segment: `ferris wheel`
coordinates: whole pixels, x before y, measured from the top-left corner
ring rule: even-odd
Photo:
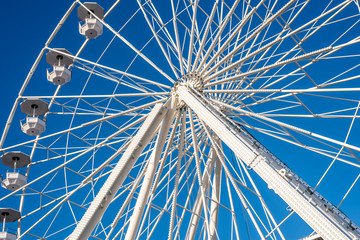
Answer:
[[[0,199],[0,219],[3,224],[0,239],[127,239],[293,239],[324,240],[360,239],[360,190],[360,112],[360,3],[356,0],[311,1],[307,0],[180,0],[158,1],[154,0],[81,2],[77,0],[72,3],[41,50],[27,76],[10,113],[0,141],[2,180]]]

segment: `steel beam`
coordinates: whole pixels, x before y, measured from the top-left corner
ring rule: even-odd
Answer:
[[[198,116],[201,120],[205,122],[217,135],[249,168],[253,170],[268,184],[270,189],[272,189],[311,227],[325,240],[337,240],[360,239],[360,229],[343,213],[326,200],[299,177],[248,133],[241,129],[228,118],[219,111],[217,107],[206,100],[199,92],[184,85],[179,85],[176,91],[180,99],[184,101]]]
[[[150,190],[152,185],[158,164],[164,147],[165,141],[169,131],[170,127],[175,115],[174,115],[176,108],[176,98],[173,98],[169,108],[164,118],[158,135],[156,144],[154,148],[150,157],[149,161],[142,184],[130,221],[129,226],[126,233],[125,240],[131,240],[135,239],[138,229],[145,207],[145,205],[148,199]]]
[[[71,240],[83,240],[89,238],[93,230],[102,217],[114,197],[131,170],[136,161],[144,149],[148,144],[152,138],[155,132],[158,128],[167,111],[167,105],[160,104],[156,104],[139,130],[131,141],[128,147],[102,187],[78,224],[73,232],[68,239]]]
[[[213,178],[211,199],[214,200],[211,202],[210,217],[210,240],[216,240],[217,238],[217,227],[219,211],[220,193],[221,184],[221,180],[222,166],[215,151],[212,151],[213,156],[215,160],[215,169]],[[221,146],[221,142],[219,140],[219,146]]]

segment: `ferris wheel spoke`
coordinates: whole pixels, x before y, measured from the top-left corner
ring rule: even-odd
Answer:
[[[162,209],[158,216],[158,219],[157,219],[155,224],[154,224],[153,228],[150,233],[148,237],[150,238],[153,233],[163,214],[166,211],[167,207],[171,201],[173,197],[174,192],[173,190],[169,196],[168,200],[165,205]],[[186,171],[182,171],[182,173],[179,179],[179,182],[183,181],[182,180],[186,175]],[[185,167],[183,168],[188,169],[190,163],[193,157],[192,157],[185,166]],[[191,172],[190,176],[192,175],[194,175],[192,183],[193,181],[193,184],[196,179],[196,175],[195,173],[193,174]],[[174,169],[177,165],[177,160],[174,161],[176,161],[173,166]],[[186,210],[186,205],[185,205],[183,213],[186,211],[191,211],[187,209]],[[177,206],[181,207],[178,203]],[[194,169],[193,171],[195,171]]]
[[[184,68],[183,57],[182,53],[180,40],[179,37],[179,32],[177,22],[177,16],[174,4],[174,0],[171,0],[171,5],[173,18],[172,19],[175,36],[176,44],[176,49],[179,62],[180,72],[181,70],[181,75],[184,76],[185,74]]]
[[[294,92],[272,97],[275,93],[272,93],[265,97],[262,97],[252,103],[247,104],[246,107],[249,107],[273,101],[281,101],[281,99],[290,97],[296,94],[303,93],[309,96],[312,96],[322,98],[334,99],[346,102],[357,102],[357,100],[351,99],[339,98],[328,96],[315,94],[311,93],[314,91],[316,94],[316,89],[318,89],[320,94],[320,92],[342,92],[341,90],[337,91],[337,88],[332,88],[335,90],[329,89],[325,89],[327,88],[322,89],[322,86],[326,87],[330,85],[322,84],[316,88],[314,87],[306,89],[305,92],[303,92],[295,90]],[[319,117],[326,117],[328,114],[331,118],[331,114],[334,114],[342,112],[347,112],[345,111],[356,109],[354,108],[349,108],[347,109],[341,109],[333,111],[329,111],[325,113],[319,114],[318,113]],[[347,89],[345,87],[343,92],[357,92],[358,90],[357,88],[351,89]],[[333,84],[337,84],[348,81],[340,80]],[[246,100],[247,96],[243,97],[240,101]],[[355,78],[348,79],[349,81],[355,79],[357,79],[357,77]],[[246,91],[248,89],[241,89]],[[344,117],[349,117],[347,116],[343,116]],[[342,117],[342,116],[338,116],[338,117]]]
[[[229,12],[221,23],[221,25],[220,25],[216,35],[212,40],[211,44],[207,50],[205,55],[202,59],[199,66],[197,68],[196,72],[198,72],[200,73],[203,67],[211,53],[215,48],[218,41],[226,27],[232,16],[240,1],[238,0],[236,0],[233,4]]]
[[[229,179],[227,176],[225,179],[226,181],[227,191],[229,199],[230,200],[231,212],[234,213],[235,212],[234,207],[234,206],[231,188],[229,183]],[[236,216],[235,214],[232,214],[232,218],[231,216],[232,221],[232,225],[235,229],[235,233],[236,237],[237,240],[240,240],[239,234],[238,225],[237,221]],[[247,225],[247,222],[246,223]]]
[[[208,218],[208,214],[209,210],[206,203],[205,196],[205,192],[207,187],[202,180],[202,177],[200,165],[200,160],[198,154],[197,138],[195,134],[193,118],[192,113],[190,108],[188,112],[188,113],[190,120],[191,129],[193,142],[193,146],[195,159],[197,176],[199,183],[199,187],[201,192],[201,196],[200,198],[202,202],[202,207],[204,212],[205,218],[205,222],[207,234],[207,236],[210,236],[210,223]]]
[[[289,64],[290,63],[296,62],[319,55],[320,55],[327,52],[333,51],[337,48],[329,47],[327,48],[326,48],[315,51],[296,57],[273,64],[257,69],[230,77],[226,78],[227,79],[218,80],[214,82],[205,84],[205,87],[210,87],[219,84],[235,80],[254,74],[278,67]],[[213,79],[212,78],[211,78],[204,79],[204,82],[209,82]],[[301,69],[299,69],[295,71],[299,71]]]
[[[259,115],[261,114],[254,113],[238,108],[223,103],[215,100],[211,100],[218,104],[230,109],[247,114],[248,116],[252,116],[266,121],[274,123],[280,126],[282,126],[295,131],[298,132],[303,133],[310,136],[333,143],[340,146],[347,147],[353,150],[360,151],[360,148],[359,148],[355,146],[344,143],[321,135],[294,126],[272,119]]]
[[[50,51],[63,54],[63,55],[68,57],[72,59],[74,59],[74,61],[80,61],[100,68],[101,69],[105,69],[121,74],[130,78],[133,78],[142,81],[159,86],[165,88],[169,89],[171,88],[167,85],[162,84],[157,82],[152,81],[135,75],[109,67],[93,62],[79,57],[75,58],[75,57],[69,54],[61,52],[55,49],[50,48],[46,48]]]
[[[282,232],[279,228],[284,221],[288,219],[287,218],[282,221],[281,223],[277,224],[273,216],[259,190],[255,183],[255,182],[249,173],[248,169],[246,167],[242,161],[236,155],[237,162],[239,162],[242,168],[246,175],[254,190],[258,195],[259,197],[259,201],[260,201],[266,215],[267,214],[268,215],[270,219],[269,224],[270,226],[270,220],[274,227],[268,234],[265,238],[267,238],[275,231],[277,231],[280,237],[284,240],[285,238]]]
[[[342,7],[343,7],[342,9],[341,9],[333,15],[330,17],[332,18],[336,16],[341,10],[346,7],[349,3],[348,3],[344,6],[343,5],[345,4],[341,4],[318,17],[319,19],[336,10],[337,8]],[[305,26],[302,26],[297,29],[292,31],[280,39],[284,39],[290,36],[296,35],[297,32]],[[306,24],[305,24],[306,26],[309,25],[315,21],[313,20]],[[290,51],[282,57],[282,59],[288,55],[292,50]],[[302,43],[308,38],[305,38],[300,41]],[[339,45],[338,47],[342,48],[342,47],[346,45]],[[354,42],[352,41],[351,41],[347,44],[351,44]],[[242,61],[241,59],[238,61]],[[309,65],[305,65],[305,67]],[[300,70],[296,70],[296,72],[298,71]],[[291,74],[295,72],[295,71],[291,73]],[[275,62],[274,66],[276,64]],[[281,59],[278,61],[279,62]],[[284,62],[287,60],[283,61]],[[356,40],[355,38],[354,40]],[[301,70],[303,70],[302,68]],[[251,70],[250,72],[252,72]]]
[[[110,140],[125,131],[142,121],[146,118],[146,116],[142,118],[136,121],[135,121],[124,128],[116,132],[103,141],[92,147],[88,148],[83,151],[81,151],[79,155],[77,155],[71,159],[51,170],[42,175],[41,176],[26,184],[22,187],[12,192],[6,196],[0,199],[0,201],[2,201],[7,198],[17,193],[21,190],[26,188],[34,183],[38,182],[38,181],[47,176],[55,172],[69,164],[73,162],[77,159],[86,154],[103,145]],[[127,143],[126,143],[117,151],[116,155],[122,152],[124,148],[129,144]],[[106,161],[102,166],[106,166],[110,162]],[[113,160],[108,160],[111,161]],[[99,170],[101,169],[100,167]]]
[[[233,56],[235,54],[249,42],[254,38],[264,29],[270,24],[297,0],[291,0],[285,5],[277,12],[270,17],[266,20],[249,36],[240,43],[242,44],[237,45],[235,49],[234,49],[229,53],[228,53],[227,57],[222,58],[222,59],[218,64],[225,62],[228,58]],[[213,58],[205,67],[204,69],[207,69],[215,60],[215,58]],[[199,73],[202,75],[204,74],[204,70],[203,70]],[[208,80],[204,80],[205,83]]]
[[[173,234],[174,230],[173,228],[174,228],[175,215],[177,210],[177,198],[178,194],[180,169],[181,161],[181,157],[179,157],[177,161],[176,167],[175,180],[172,203],[171,213],[170,218],[169,229],[168,238],[169,240],[172,239]],[[182,145],[180,143],[180,149],[182,149]]]
[[[159,25],[163,26],[167,26],[172,20],[166,23],[164,23],[160,15],[152,1],[148,1],[147,4],[149,5],[150,9],[154,14],[153,18],[154,18],[156,22],[160,23]],[[162,28],[165,33],[166,38],[167,38],[170,43],[170,46],[174,49],[176,49],[176,44],[171,35],[166,27]]]
[[[273,46],[283,40],[281,37],[279,38],[277,38],[271,42],[265,45],[257,50],[253,52],[248,54],[242,58],[241,58],[237,61],[223,68],[215,73],[209,76],[209,74],[215,71],[215,69],[219,68],[223,63],[219,62],[202,76],[206,77],[210,76],[209,77],[209,79],[214,79],[219,76],[225,73],[239,65],[243,63],[257,55],[264,51],[269,50],[269,48]]]
[[[269,216],[272,222],[276,225],[276,223],[272,216],[263,199],[260,193],[253,182],[251,178],[248,174],[248,172],[246,172],[248,177],[251,182],[253,187],[254,187],[254,190],[251,190],[250,188],[236,180],[231,174],[227,168],[227,173],[230,174],[226,177],[228,183],[228,179],[231,179],[231,182],[237,184],[237,187],[234,188],[238,188],[238,185],[242,186],[258,197],[260,202],[264,209],[264,213]],[[243,192],[241,192],[241,193],[243,197],[241,198],[243,203],[248,204],[243,206],[247,209],[247,205],[250,206],[250,207],[255,214],[255,215],[266,230],[266,228],[264,224],[261,220],[261,219],[251,205],[251,204],[246,198]],[[236,157],[238,161],[240,161],[241,164],[244,170],[246,171],[242,162]],[[220,147],[221,156],[225,156],[224,153]],[[282,236],[282,234],[280,230],[278,230],[280,236]],[[220,148],[218,147],[222,146],[217,143],[217,147]],[[254,222],[254,217],[253,219],[251,215],[250,217]],[[231,166],[233,169],[236,174],[236,170]],[[232,212],[234,212],[233,205],[232,207]],[[228,187],[229,191],[231,191],[229,185]],[[269,224],[270,226],[270,221],[268,218]],[[214,137],[218,137],[215,135],[214,133]],[[255,223],[255,226],[257,226],[257,223]],[[231,165],[229,161],[227,162]],[[240,179],[239,175],[237,177]],[[234,221],[236,222],[236,218]],[[220,167],[221,169],[221,165],[220,164]],[[221,164],[220,162],[218,163]]]
[[[37,139],[24,142],[20,144],[14,145],[10,147],[1,149],[3,151],[7,151],[14,148],[21,146],[41,140],[66,133],[73,131],[77,129],[80,129],[86,126],[109,120],[119,116],[125,115],[125,114],[143,109],[166,101],[166,99],[162,99],[157,101],[147,104],[137,107],[131,109],[120,113],[105,117],[95,120],[84,123],[81,125],[65,130],[42,137],[38,137]]]
[[[156,32],[154,28],[151,24],[149,18],[148,18],[143,6],[142,4],[141,6],[140,0],[136,1],[138,2],[139,6],[141,9],[145,19],[155,38],[158,44],[158,45],[161,49],[164,55],[176,78],[179,79],[179,77],[177,71],[176,69],[175,71],[175,67],[172,62],[169,56],[166,52],[166,51],[163,46],[161,42],[157,32]]]
[[[167,181],[167,179],[170,175],[170,173],[169,172],[162,176],[162,179],[160,179],[161,174],[158,174],[159,178],[159,180],[154,182],[153,190],[152,194],[153,196],[151,197],[156,197],[156,195],[157,195],[161,192],[158,188],[160,187],[162,183]],[[193,157],[192,155],[189,159],[187,164],[186,165],[186,169],[188,168],[190,163],[193,159]],[[175,162],[174,163],[171,167],[171,170],[175,169],[176,165]],[[158,190],[158,193],[155,194],[155,190],[157,189],[158,189]],[[200,143],[204,143],[203,139]],[[174,161],[177,161],[177,158],[173,160]],[[189,145],[188,149],[186,149],[187,151],[190,147]],[[172,152],[176,149],[174,149],[170,152]],[[182,177],[182,175],[180,178],[181,181]],[[155,180],[157,180],[156,178]]]
[[[103,71],[102,72],[98,71],[93,68],[91,70],[88,66],[87,68],[84,64],[84,67],[79,67],[81,66],[74,65],[74,68],[76,68],[85,72],[88,72],[90,76],[91,75],[95,75],[107,80],[109,80],[118,84],[120,84],[138,91],[141,92],[147,92],[148,89],[141,85],[139,83],[135,85],[127,81],[126,81],[122,78],[117,77],[113,74],[111,74],[107,72],[103,69],[99,69]],[[104,72],[106,73],[101,73]],[[159,87],[162,89],[160,86]]]
[[[213,156],[214,160],[215,168],[214,173],[212,190],[211,195],[211,204],[210,215],[211,217],[210,222],[211,220],[210,229],[210,239],[216,239],[216,237],[219,237],[217,230],[219,211],[220,193],[221,186],[221,182],[222,168],[221,163],[217,156],[214,149],[211,152],[212,156],[210,155],[210,160]]]
[[[248,21],[253,17],[257,10],[265,1],[266,0],[262,0],[256,5],[258,6],[253,7],[249,13],[244,16],[240,23],[227,39],[224,43],[222,43],[220,48],[219,49],[214,55],[209,62],[205,65],[204,69],[206,69],[214,63],[217,58],[222,54],[236,36],[239,36],[241,31]],[[219,67],[224,62],[229,59],[223,57],[224,61],[220,61],[216,63],[216,65],[202,75],[205,78],[210,73]],[[247,2],[247,11],[250,6]],[[229,53],[229,58],[231,55],[231,53]],[[203,71],[199,73],[201,74],[204,72]]]
[[[295,46],[286,54],[280,59],[279,58],[278,62],[285,58],[288,55],[298,46],[303,50],[299,44],[303,44],[310,36],[314,34],[319,30],[321,29],[322,25],[318,28],[316,29],[310,34],[308,33],[312,30],[310,29],[306,30],[302,29],[304,28],[312,23],[316,24],[317,21],[336,10],[339,8],[341,8],[337,11],[327,19],[325,20],[324,24],[325,24],[341,12],[350,2],[343,2],[343,3],[326,12],[324,12],[318,17],[300,27],[295,30],[293,30],[285,36],[283,37],[284,39],[290,36],[292,38],[293,38],[296,43],[296,46]],[[307,32],[305,37],[304,37],[298,42],[292,37],[297,35],[297,33],[301,30],[305,31]],[[296,64],[300,67],[298,63],[296,61]],[[305,69],[301,68],[302,72],[303,71]],[[291,73],[292,74],[297,71],[297,70]],[[308,66],[307,64],[304,68]],[[332,45],[333,44],[329,45],[332,46]],[[327,53],[326,56],[328,55]],[[280,80],[276,81],[277,82]]]
[[[333,92],[356,92],[360,91],[360,88],[308,88],[306,89],[239,89],[235,90],[227,89],[229,90],[221,89],[217,90],[211,89],[206,89],[202,91],[205,93],[229,93],[234,94],[255,93],[312,93]],[[288,96],[290,95],[285,95]]]
[[[96,95],[66,95],[48,96],[44,95],[32,96],[22,96],[21,99],[35,98],[44,99],[52,99],[50,98],[59,99],[66,99],[89,98],[118,98],[127,97],[146,96],[144,97],[153,96],[160,96],[169,95],[172,93],[168,92],[150,92],[146,93],[122,93],[116,94]],[[353,91],[356,91],[356,87],[355,90]],[[344,90],[347,91],[349,90]]]
[[[310,62],[310,63],[303,65],[305,66],[300,67],[297,61],[295,62],[298,66],[300,68],[293,71],[287,75],[276,80],[269,84],[268,85],[266,81],[261,87],[262,88],[267,88],[273,85],[278,83],[286,78],[286,77],[293,76],[299,71],[301,70],[302,71],[306,74],[305,70],[304,69],[309,66],[313,64],[315,62]],[[352,40],[345,44],[338,45],[337,47],[338,49],[330,45],[331,48],[335,48],[331,51],[326,53],[320,57],[322,58],[317,58],[316,61],[320,60],[321,59],[326,59],[328,55],[332,54],[340,49],[344,47],[358,42],[358,38],[356,38]],[[283,55],[277,62],[278,63],[283,59],[289,55],[295,48],[294,46],[294,48],[290,50],[287,54]],[[259,79],[259,77],[263,76],[264,74],[268,72],[268,70],[267,70],[250,83],[246,88],[249,86],[250,86]],[[303,43],[306,39],[304,37],[303,39],[299,41]],[[310,77],[307,75],[312,82],[318,87],[314,81],[312,81]],[[283,65],[282,69],[284,67]],[[280,68],[279,72],[281,70]]]
[[[217,6],[219,2],[219,0],[216,0],[213,5],[210,16],[207,18],[207,22],[206,27],[203,34],[201,42],[199,44],[199,48],[196,55],[191,71],[193,74],[197,66],[204,48],[206,40],[212,24],[213,24],[213,20],[215,13],[217,9]]]
[[[137,49],[128,41],[121,35],[116,31],[109,25],[93,13],[83,4],[77,0],[78,3],[85,9],[95,18],[105,26],[116,36],[120,39],[129,47],[138,55],[142,58],[148,63],[162,75],[171,82],[174,83],[174,80],[170,77],[164,72],[140,51]]]
[[[193,179],[190,184],[191,186],[189,190],[189,194],[186,200],[184,207],[185,208],[182,213],[179,220],[177,229],[176,230],[175,237],[172,239],[177,239],[179,238],[180,230],[184,221],[184,217],[187,212],[191,212],[191,211],[187,209],[187,208],[190,203],[190,197],[196,184],[196,174],[194,174]]]
[[[282,136],[292,136],[289,132],[285,131],[286,132],[278,132],[270,131],[267,129],[256,128],[256,127],[246,124],[240,124],[248,128],[259,132],[265,134],[274,138],[302,148],[327,157],[331,159],[334,159],[337,153],[338,152],[326,150],[319,148],[309,146],[305,145],[297,140],[295,137],[291,137],[295,140],[293,141]],[[337,160],[357,168],[360,168],[360,165],[351,161],[345,159],[338,156]],[[341,156],[346,158],[350,157],[357,160],[358,161],[360,161],[353,153],[349,154],[343,154],[342,152]],[[331,147],[335,150],[338,151],[338,148]],[[326,145],[325,143],[321,142],[321,143]],[[349,150],[348,148],[349,152],[351,152],[350,148]],[[274,126],[269,126],[272,127]]]
[[[304,41],[309,38],[313,35],[320,29],[325,26],[337,15],[351,3],[348,1],[344,1],[344,2],[335,7],[331,9],[326,12],[320,13],[322,14],[318,17],[309,22],[303,26],[298,28],[296,31],[301,31],[299,30],[306,31],[307,31],[303,40]],[[334,11],[336,10],[338,10],[337,11],[322,23],[318,26],[315,27],[316,23],[323,17]],[[312,26],[307,30],[303,29],[306,27],[312,24]]]
[[[314,188],[314,190],[316,190],[325,177],[329,171],[333,166],[333,165],[345,147],[343,145],[338,152],[335,157],[319,180]],[[350,134],[353,127],[354,121],[355,120],[357,115],[358,115],[358,111],[360,106],[360,101],[357,107],[351,122],[344,141],[344,144],[346,144],[348,140]]]
[[[354,186],[358,181],[360,177],[360,173],[353,182],[352,184],[347,191],[343,197],[340,202],[337,206],[338,210],[339,208],[347,197],[349,193],[350,193]]]
[[[197,17],[198,5],[199,0],[195,0],[194,6],[192,7],[193,11],[192,20],[191,28],[190,41],[189,46],[188,57],[187,64],[188,62],[187,68],[189,72],[193,67],[191,66],[193,54],[194,40],[195,31],[197,20],[196,22]]]
[[[198,190],[192,211],[193,213],[191,216],[190,224],[188,226],[187,235],[187,239],[193,239],[195,238],[196,230],[197,229],[203,207],[203,203],[201,199],[202,194],[201,190]],[[202,177],[203,187],[204,189],[208,189],[209,182],[213,171],[216,159],[216,156],[215,156],[213,151],[211,151],[210,156],[207,161],[205,167]],[[209,213],[213,213],[214,215],[210,214],[212,222],[210,225],[210,238],[211,240],[214,235],[214,230],[216,229],[217,223],[216,207],[213,206],[216,204],[212,204],[212,211]],[[191,187],[192,191],[193,187]]]
[[[267,72],[270,69],[280,64],[280,65],[287,64],[290,62],[298,62],[296,58],[306,59],[306,56],[315,55],[317,51],[299,56],[292,59],[286,60],[264,67],[260,69],[251,71],[243,74],[239,74],[238,76],[247,76],[253,73],[254,72],[261,72],[261,69],[266,69],[264,73],[263,74]],[[360,42],[358,38],[356,38],[344,44],[339,45],[334,47],[330,47],[319,50],[317,50],[324,53],[315,59],[318,61],[342,48],[352,44]],[[311,65],[315,61],[312,61],[297,69],[288,74],[287,76],[291,76],[301,70]],[[286,75],[273,82],[262,87],[262,89],[265,89],[285,79]],[[245,90],[250,86],[257,80],[254,80],[244,88]],[[346,80],[352,80],[357,78],[353,77]],[[326,85],[324,85],[317,85],[316,87],[322,87]],[[216,85],[213,83],[211,83],[207,85]],[[225,80],[219,80],[222,81],[227,82],[226,78]],[[230,79],[234,79],[234,77],[230,77]],[[311,89],[315,89],[315,86],[314,88],[309,88]],[[288,96],[290,95],[285,95]]]

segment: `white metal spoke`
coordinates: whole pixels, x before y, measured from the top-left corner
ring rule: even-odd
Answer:
[[[215,47],[221,35],[228,23],[232,16],[232,15],[240,1],[236,0],[233,4],[229,12],[221,23],[220,27],[215,37],[215,38],[212,39],[212,42],[210,46],[207,50],[206,53],[197,69],[197,72],[200,72],[202,68],[206,62],[207,58],[208,58]]]
[[[92,16],[98,20],[105,26],[115,35],[119,38],[126,44],[134,51],[140,56],[153,67],[158,71],[167,79],[171,82],[173,82],[175,81],[171,78],[165,73],[149,59],[142,53],[137,49],[128,41],[110,26],[101,19],[100,19],[95,15],[85,6],[78,0],[77,1],[78,3],[83,6],[86,10],[92,14]]]
[[[190,109],[189,112],[189,113],[191,128],[193,142],[193,146],[195,159],[196,166],[197,176],[199,183],[201,194],[202,207],[204,212],[205,218],[205,222],[207,234],[207,236],[210,236],[210,225],[208,217],[208,212],[207,205],[205,199],[205,194],[206,186],[203,184],[201,171],[200,166],[200,160],[198,154],[197,138],[195,134],[193,119],[192,114]]]
[[[226,105],[228,108],[237,111],[244,113],[247,115],[255,117],[277,124],[277,125],[285,127],[289,129],[303,133],[320,139],[333,143],[337,144],[341,146],[346,147],[360,152],[360,148],[358,147],[347,144],[340,141],[335,140],[322,135],[305,130],[298,127],[293,126],[276,120],[265,117],[259,114],[254,113],[241,109],[233,107],[229,105]],[[223,103],[216,101],[219,104],[224,105]]]
[[[236,75],[222,80],[217,81],[214,83],[210,83],[206,84],[206,88],[214,85],[239,79],[250,75],[268,70],[277,67],[287,64],[303,60],[324,53],[334,50],[334,48],[330,47],[323,49],[299,56],[292,59],[285,60],[281,62],[273,64],[273,65],[266,66],[262,68],[251,71],[241,74]],[[211,80],[211,78],[208,78],[203,81],[207,82]]]
[[[174,68],[174,64],[173,66],[172,62],[169,57],[160,41],[159,37],[158,36],[153,27],[152,27],[150,22],[147,16],[143,7],[138,0],[139,7],[140,7],[142,11],[147,23],[148,23],[149,27],[153,33],[153,34],[165,57],[172,69],[172,70],[178,80],[179,77],[176,70]]]
[[[175,34],[176,44],[176,48],[178,56],[180,69],[181,71],[181,75],[183,76],[185,75],[183,63],[183,57],[181,49],[179,35],[177,23],[177,15],[175,11],[174,0],[171,0],[171,4],[173,17],[173,23]]]
[[[84,62],[95,66],[101,68],[116,72],[123,75],[143,81],[149,83],[157,85],[161,87],[167,88],[169,89],[170,87],[166,85],[149,80],[142,77],[137,76],[132,74],[127,73],[113,68],[109,67],[96,63],[92,62],[88,60],[77,57],[76,60],[78,61],[82,61]],[[64,53],[61,52],[55,49],[47,48],[49,50],[54,51],[52,52],[62,53],[62,54],[71,58],[75,58],[68,54]]]
[[[191,33],[189,46],[188,57],[187,64],[188,62],[187,69],[189,70],[191,69],[191,65],[193,53],[194,37],[195,31],[195,27],[197,15],[198,5],[199,0],[195,0],[195,2],[193,8],[192,24],[191,27]]]
[[[222,170],[221,163],[218,158],[215,151],[213,149],[210,154],[210,158],[213,157],[214,159],[215,167],[212,191],[211,199],[212,198],[210,213],[211,218],[210,219],[211,222],[210,227],[210,239],[213,240],[218,236],[217,231],[219,208],[218,202],[220,202],[220,194],[221,178]]]
[[[200,44],[200,48],[197,53],[195,58],[194,63],[192,66],[192,72],[193,74],[196,68],[202,52],[203,52],[204,46],[205,46],[205,42],[206,40],[212,24],[216,9],[216,7],[218,4],[219,0],[216,0],[214,3],[211,13],[207,20],[207,24],[204,32],[203,37]]]

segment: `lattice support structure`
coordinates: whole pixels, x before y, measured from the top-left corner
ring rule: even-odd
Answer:
[[[102,217],[104,213],[132,168],[138,158],[153,136],[167,112],[167,106],[162,104],[156,104],[141,127],[134,137],[126,150],[108,178],[76,227],[73,233],[69,236],[68,240],[79,240],[88,239],[95,227]]]
[[[360,239],[360,229],[353,222],[318,193],[311,188],[308,184],[293,172],[283,163],[278,159],[246,132],[237,127],[233,122],[222,114],[214,105],[209,102],[197,91],[186,86],[178,86],[176,91],[180,99],[186,103],[197,115],[201,120],[207,124],[228,147],[251,169],[255,171],[291,208],[311,227],[324,239],[335,240],[356,239]]]
[[[134,209],[125,238],[125,240],[131,240],[135,239],[145,206],[148,199],[151,187],[153,183],[158,164],[160,160],[161,154],[163,150],[167,135],[171,125],[174,115],[176,108],[176,98],[173,98],[172,105],[171,103],[169,108],[161,126],[157,140],[156,145],[150,157],[149,161],[139,194]]]

